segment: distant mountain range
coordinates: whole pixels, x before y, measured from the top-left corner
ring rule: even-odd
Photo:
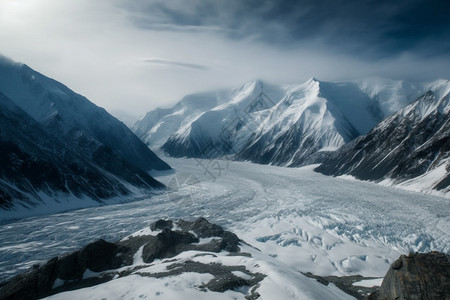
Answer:
[[[151,169],[166,170],[171,168],[151,151],[122,123],[102,109],[60,83],[41,74],[24,65],[0,56],[0,148],[2,154],[0,158],[0,209],[17,209],[21,207],[34,207],[42,204],[57,205],[63,198],[72,201],[86,198],[101,202],[106,199],[151,192],[164,186],[147,174]]]
[[[415,122],[401,112],[411,103],[421,102],[424,97],[445,98],[448,81],[440,80],[426,84],[417,84],[406,81],[380,78],[372,78],[351,82],[325,82],[312,78],[302,84],[286,86],[276,86],[260,81],[252,81],[236,89],[189,95],[184,98],[171,109],[157,109],[148,113],[135,124],[132,129],[149,147],[175,157],[216,158],[226,156],[231,159],[250,161],[256,163],[295,167],[326,162],[318,171],[332,175],[340,175],[349,174],[361,179],[378,181],[389,178],[394,181],[385,184],[394,184],[423,175],[430,170],[422,167],[413,172],[400,168],[390,176],[379,175],[378,171],[372,170],[366,160],[359,162],[366,173],[357,173],[350,167],[332,171],[337,156],[342,157],[339,163],[345,165],[355,150],[347,150],[345,158],[341,153],[362,140],[366,141],[378,138],[380,133],[373,133],[381,124],[392,123],[390,127],[399,129],[394,124]],[[396,147],[403,139],[399,137],[395,138],[396,132],[385,132],[386,138],[382,141],[387,149]],[[419,126],[418,130],[423,136],[423,142],[410,146],[413,151],[430,137],[430,132]],[[380,158],[389,154],[381,153],[378,145],[366,150],[368,159],[370,152],[376,150]],[[402,151],[398,154],[406,161],[410,161],[406,151]],[[437,155],[436,148],[429,148],[430,156]],[[392,159],[393,164],[400,163],[400,156]],[[441,122],[448,120],[448,116],[440,114]],[[432,184],[431,190],[439,187]],[[417,163],[411,161],[411,166]]]
[[[172,108],[151,110],[137,122],[132,129],[148,146],[155,150],[161,149],[173,157],[219,157],[225,155],[233,155],[235,159],[252,161],[258,163],[286,166],[297,166],[320,162],[332,151],[359,136],[365,134],[383,119],[412,101],[422,93],[425,88],[405,81],[398,81],[376,78],[364,81],[339,83],[325,82],[313,78],[299,85],[277,86],[260,81],[252,81],[237,89],[189,95],[184,98]]]

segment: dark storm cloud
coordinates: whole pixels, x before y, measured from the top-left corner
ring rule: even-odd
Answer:
[[[358,55],[367,58],[380,58],[401,54],[407,52],[422,56],[445,55],[450,53],[450,19],[448,15],[450,8],[450,1],[440,1],[408,0],[389,1],[361,0],[357,1],[315,0],[288,1],[270,0],[195,0],[148,1],[138,0],[126,8],[136,11],[134,21],[137,26],[153,30],[214,30],[234,39],[251,38],[282,47],[293,47],[307,43],[329,47],[329,51]]]
[[[149,59],[142,59],[141,61],[146,63],[162,65],[171,66],[193,69],[198,70],[208,70],[208,67],[207,67],[203,65],[190,63],[184,62],[174,61],[163,59],[155,59],[151,58]]]

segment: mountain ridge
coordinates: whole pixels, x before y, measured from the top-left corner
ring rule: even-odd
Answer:
[[[212,92],[200,96],[210,106],[196,107],[195,113],[191,113],[189,109],[184,109],[181,113],[177,113],[175,108],[183,102],[196,99],[196,94],[185,97],[161,118],[157,115],[164,110],[157,109],[146,114],[148,118],[152,117],[151,121],[142,119],[133,126],[133,130],[148,146],[156,151],[161,149],[170,156],[183,157],[217,158],[225,155],[240,160],[284,166],[300,166],[313,163],[320,163],[331,152],[360,135],[366,133],[386,117],[421,93],[424,87],[404,81],[375,78],[352,82],[332,82],[320,81],[313,77],[304,83],[293,85],[276,86],[257,80],[248,82],[238,88],[224,93],[220,100]],[[156,132],[162,133],[162,127],[171,129],[157,136]],[[170,121],[176,116],[178,123]],[[249,105],[255,107],[250,110]]]
[[[315,170],[332,176],[351,175],[358,179],[374,181],[416,190],[428,192],[438,191],[445,194],[450,190],[450,177],[448,159],[450,155],[450,85],[448,81],[441,83],[435,91],[429,91],[404,108],[389,117],[376,126],[370,133],[357,139],[341,148]]]
[[[90,142],[97,141],[110,147],[114,152],[123,157],[130,163],[145,170],[158,169],[169,169],[170,167],[144,146],[134,134],[121,122],[107,113],[104,109],[97,106],[84,97],[74,92],[64,85],[31,69],[27,65],[0,58],[0,91],[13,101],[27,113],[50,130],[58,134],[63,133],[71,143],[84,142],[79,140],[80,134],[87,138]]]
[[[166,170],[168,165],[147,148],[125,125],[85,98],[77,94],[62,84],[35,71],[25,65],[0,57],[0,146],[2,153],[0,168],[0,209],[11,211],[11,216],[25,209],[27,216],[34,211],[52,211],[87,205],[97,205],[111,199],[129,198],[138,195],[150,195],[164,188],[162,184],[149,175],[146,170],[151,166]],[[141,169],[140,160],[150,159]],[[133,151],[135,156],[130,158],[127,153]]]

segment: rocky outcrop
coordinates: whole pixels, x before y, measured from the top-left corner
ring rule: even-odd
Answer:
[[[223,291],[242,286],[255,286],[263,279],[265,275],[248,271],[242,266],[226,266],[219,264],[208,264],[189,261],[176,262],[163,273],[151,273],[139,272],[140,269],[147,267],[156,259],[162,259],[173,258],[182,252],[191,250],[198,251],[197,255],[213,255],[226,250],[231,255],[249,256],[240,252],[239,244],[240,240],[236,235],[202,218],[193,221],[183,221],[159,220],[146,229],[114,243],[101,240],[92,243],[77,251],[60,257],[56,257],[43,264],[13,278],[7,282],[0,285],[0,299],[35,299],[65,291],[96,285],[117,278],[132,274],[150,277],[157,277],[170,276],[186,272],[209,273],[215,276],[201,288],[206,288],[212,291]],[[243,279],[234,275],[232,271],[240,271],[247,275],[249,279]],[[256,295],[253,291],[250,296]]]
[[[369,299],[373,300],[378,299],[412,299],[410,300],[419,299],[425,300],[437,299],[450,299],[450,255],[437,252],[419,253],[399,256],[401,257],[393,263],[385,276],[379,291],[371,295]]]

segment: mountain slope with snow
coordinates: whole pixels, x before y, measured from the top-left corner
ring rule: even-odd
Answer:
[[[378,125],[368,134],[343,147],[315,170],[328,175],[350,175],[363,180],[382,181],[387,184],[399,185],[408,188],[423,191],[436,191],[446,194],[450,189],[450,166],[448,162],[450,154],[450,84],[447,80],[432,85],[433,91],[428,91],[412,103],[395,114],[386,119]]]
[[[233,154],[241,150],[247,142],[249,137],[258,127],[261,119],[267,116],[268,110],[276,104],[283,94],[283,90],[278,87],[270,85],[261,81],[253,81],[246,84],[242,87],[231,92],[229,97],[211,109],[208,109],[171,135],[161,148],[168,154],[175,157],[201,157],[214,158],[229,154]]]
[[[183,99],[171,109],[157,109],[148,113],[133,126],[133,131],[152,149],[160,148],[171,156],[180,157],[215,158],[228,155],[238,160],[247,160],[257,163],[296,166],[320,162],[331,152],[360,135],[365,134],[387,116],[411,101],[411,97],[418,95],[421,88],[409,82],[375,78],[357,82],[324,82],[313,78],[302,84],[287,86],[275,86],[259,81],[248,82],[240,88],[232,91],[191,95]]]
[[[164,186],[149,175],[144,169],[139,167],[139,159],[143,160],[143,166],[163,167],[168,166],[147,148],[132,132],[105,111],[53,80],[47,78],[23,65],[0,59],[0,147],[2,155],[0,159],[0,209],[7,210],[12,214],[24,210],[24,214],[52,212],[101,204],[105,199],[128,197],[153,193]],[[134,157],[123,156],[134,150]],[[121,147],[126,143],[130,144],[126,147]],[[156,160],[144,161],[156,157]]]
[[[168,165],[160,159],[143,144],[125,125],[109,114],[102,108],[98,107],[83,96],[77,94],[62,84],[35,71],[23,64],[17,63],[0,56],[0,91],[10,99],[49,131],[64,138],[67,143],[86,153],[91,153],[103,145],[110,148],[117,155],[136,167],[146,170],[156,169],[160,170],[171,169]]]
[[[50,134],[37,122],[0,92],[0,147],[2,155],[0,159],[0,209],[12,209],[19,206],[31,208],[44,204],[49,198],[60,199],[80,198],[87,197],[99,202],[107,198],[131,195],[130,185],[143,189],[154,188],[162,188],[161,184],[141,170],[127,164],[120,158],[104,147],[98,149],[90,159],[80,154],[57,137]]]
[[[326,154],[336,149],[360,135],[365,133],[378,123],[382,115],[377,103],[365,94],[355,85],[351,83],[337,83],[321,82],[313,78],[305,83],[288,90],[285,97],[273,108],[268,117],[262,123],[258,131],[254,132],[245,148],[236,155],[240,159],[259,163],[279,165],[296,166],[320,162]]]
[[[223,103],[229,96],[229,91],[224,90],[222,91],[208,92],[189,95],[180,100],[174,107],[166,109],[158,108],[145,114],[142,118],[135,123],[132,129],[139,138],[150,147],[156,150],[163,145],[171,134],[186,126],[191,122],[198,118],[201,114]]]

